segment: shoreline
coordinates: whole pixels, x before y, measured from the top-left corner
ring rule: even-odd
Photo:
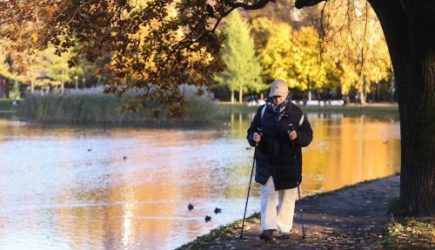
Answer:
[[[59,116],[54,115],[47,111],[43,114],[37,114],[24,112],[25,107],[16,107],[0,105],[0,114],[4,117],[15,117],[20,120],[36,124],[41,124],[48,125],[52,124],[63,125],[100,125],[104,126],[108,125],[123,126],[132,126],[173,127],[196,124],[203,126],[210,125],[222,122],[229,118],[232,114],[240,114],[245,115],[255,113],[259,106],[249,106],[245,104],[234,104],[219,102],[214,104],[213,112],[193,110],[192,112],[188,112],[185,117],[178,119],[167,119],[166,117],[154,118],[147,117],[145,109],[140,113],[134,113],[128,112],[124,113],[110,112],[107,110],[99,112],[92,110],[83,109],[80,113],[69,111],[63,113],[75,114],[71,117],[67,115]],[[372,117],[398,120],[399,116],[397,104],[381,103],[373,103],[362,106],[353,104],[346,106],[299,106],[306,114],[342,114],[346,116],[357,116],[364,115]]]
[[[240,240],[241,220],[237,220],[232,223],[213,230],[209,233],[198,237],[194,240],[181,246],[177,249],[287,249],[349,249],[353,248],[357,249],[366,248],[375,249],[382,248],[382,243],[387,226],[392,214],[387,214],[391,201],[399,197],[400,183],[400,175],[394,175],[361,182],[332,191],[304,197],[301,202],[296,202],[295,220],[290,239],[277,241],[277,243],[265,243],[257,237],[262,232],[258,213],[252,215],[245,221],[244,238]],[[303,206],[306,238],[302,240],[299,208]]]

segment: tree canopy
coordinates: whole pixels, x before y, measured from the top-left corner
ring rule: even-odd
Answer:
[[[341,78],[346,90],[357,85],[356,58],[346,64],[344,59],[338,63],[320,55],[326,51],[319,44],[318,20],[306,14],[302,15],[293,9],[287,1],[278,0],[274,5],[266,6],[268,0],[235,1],[223,0],[219,1],[151,0],[129,1],[125,0],[51,1],[0,1],[0,19],[3,24],[0,29],[0,37],[14,42],[9,44],[17,51],[36,48],[44,50],[54,47],[56,54],[66,53],[71,55],[66,57],[70,66],[79,65],[81,57],[97,65],[92,71],[96,75],[108,75],[106,93],[121,94],[131,88],[142,89],[138,98],[131,102],[132,109],[144,102],[145,98],[156,98],[168,107],[172,116],[179,116],[183,114],[183,98],[178,86],[186,83],[201,87],[213,84],[213,74],[224,69],[221,44],[225,36],[216,30],[221,28],[222,19],[238,8],[253,10],[265,8],[265,16],[281,13],[262,29],[265,34],[258,36],[255,25],[264,25],[264,19],[254,20],[252,16],[259,15],[259,11],[251,16],[254,36],[264,41],[256,41],[256,49],[263,67],[263,81],[270,81],[274,78],[283,78],[289,82],[290,86],[303,90],[323,87],[331,83],[331,79]],[[293,29],[288,22],[296,27],[310,24],[315,26]],[[25,56],[17,59],[16,63],[26,64]],[[341,65],[343,74],[339,78],[336,66]],[[284,14],[287,10],[291,12],[289,17]],[[76,53],[70,54],[72,47]],[[331,57],[338,58],[336,53]],[[282,42],[287,39],[288,43]]]
[[[324,38],[327,44],[333,48],[328,50],[328,56],[337,63],[341,72],[337,75],[340,80],[343,94],[347,94],[352,87],[358,89],[364,103],[364,94],[370,91],[371,86],[378,83],[382,80],[387,80],[391,75],[391,63],[387,46],[384,39],[380,25],[372,8],[364,1],[355,2],[355,5],[350,5],[345,8],[341,7],[342,3],[338,1],[333,1],[324,8],[324,21],[327,25],[326,33]]]
[[[169,106],[170,114],[179,115],[183,113],[183,98],[178,88],[178,84],[187,83],[201,86],[211,82],[213,73],[221,66],[218,54],[221,39],[214,30],[222,17],[228,15],[236,7],[233,3],[224,1],[210,5],[205,1],[176,1],[172,0],[140,1],[112,0],[66,1],[46,1],[0,1],[0,19],[3,24],[0,30],[0,36],[15,41],[13,46],[18,49],[31,47],[46,48],[51,44],[55,46],[58,54],[63,53],[74,47],[90,61],[109,55],[110,61],[96,71],[100,74],[110,72],[113,76],[106,91],[121,94],[130,88],[137,87],[144,90],[144,94],[158,99]],[[70,65],[77,64],[78,58],[70,58]]]
[[[7,55],[4,50],[0,46],[0,74],[1,76],[11,78],[11,69],[10,65],[8,61]]]
[[[258,92],[268,86],[262,83],[261,74],[261,67],[258,59],[255,53],[253,38],[251,36],[249,26],[240,16],[239,12],[236,9],[225,21],[225,27],[223,28],[223,32],[226,38],[223,43],[222,53],[222,60],[225,66],[225,70],[218,74],[216,78],[218,82],[228,87],[232,94],[232,103],[234,99],[234,91],[239,91],[239,102],[243,102],[243,93],[249,90],[252,90],[258,93]]]
[[[85,65],[82,61],[74,66],[70,66],[68,62],[74,55],[73,48],[64,53],[60,56],[56,54],[54,46],[50,45],[46,48],[42,50],[36,50],[31,53],[27,53],[15,51],[7,51],[8,45],[5,41],[0,48],[0,74],[14,80],[30,86],[33,91],[33,87],[41,87],[45,88],[49,86],[54,87],[58,87],[63,86],[65,82],[71,82],[74,76],[84,75]]]

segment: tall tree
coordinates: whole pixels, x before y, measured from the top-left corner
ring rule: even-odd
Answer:
[[[323,20],[327,25],[327,29],[322,30],[326,33],[324,37],[325,42],[325,47],[328,47],[328,56],[337,62],[342,73],[338,74],[342,84],[342,94],[347,94],[350,88],[354,88],[358,90],[361,102],[365,103],[366,96],[371,90],[373,85],[389,78],[391,74],[391,63],[382,30],[373,10],[367,2],[359,1],[345,5],[338,1],[332,1],[325,6],[323,14]]]
[[[72,57],[73,53],[70,50],[63,53],[62,56],[56,54],[54,46],[50,46],[42,51],[35,51],[31,54],[21,53],[14,51],[9,55],[12,64],[10,68],[8,77],[22,83],[30,86],[32,92],[35,87],[47,88],[52,87],[61,87],[63,91],[64,82],[71,82],[74,75],[83,75],[82,65],[78,64],[70,67],[68,61]]]
[[[10,78],[11,76],[11,68],[9,63],[7,59],[8,57],[8,56],[5,50],[1,47],[0,48],[0,75],[4,76],[2,77],[6,77]]]
[[[264,74],[264,78],[268,81],[279,78],[286,81],[291,88],[299,87],[298,82],[294,80],[293,76],[294,76],[292,69],[293,56],[292,49],[292,29],[287,23],[276,23],[272,26],[268,26],[266,21],[266,24],[269,28],[267,41],[264,48],[261,50],[260,59]]]
[[[289,83],[289,87],[310,91],[324,87],[331,81],[327,76],[337,72],[329,57],[321,58],[322,49],[319,42],[319,36],[317,30],[312,27],[303,27],[298,30],[293,30],[289,24],[280,22],[271,23],[269,20],[262,18],[253,22],[256,32],[256,36],[260,41],[257,46],[260,53],[260,58],[264,73],[264,77],[268,80],[280,78]]]
[[[111,50],[112,54],[110,62],[100,70],[113,72],[114,76],[107,91],[123,93],[126,89],[136,87],[145,89],[144,93],[150,93],[169,106],[170,114],[181,114],[183,109],[183,99],[177,85],[187,82],[198,85],[210,84],[215,71],[221,69],[221,62],[218,55],[222,39],[215,31],[223,18],[239,7],[247,10],[260,9],[273,0],[217,0],[213,1],[199,0],[149,0],[143,8],[133,8],[134,1],[120,0],[92,0],[62,1],[40,0],[0,1],[0,37],[4,37],[18,42],[21,47],[34,46],[31,37],[35,37],[40,48],[50,43],[55,44],[60,52],[79,43],[84,44],[80,51],[90,59],[96,59]],[[435,204],[435,166],[435,87],[435,28],[435,3],[430,0],[413,1],[409,0],[367,0],[372,6],[383,28],[392,61],[399,97],[399,107],[401,122],[401,200],[404,205],[420,215],[433,213]],[[295,5],[299,8],[317,4],[323,0],[296,0]],[[42,22],[31,30],[21,29],[27,22]],[[140,29],[147,29],[149,33],[145,36],[137,36]],[[172,5],[175,9],[176,15],[169,9]]]
[[[324,48],[321,46],[318,31],[312,27],[302,27],[302,28],[294,32],[292,39],[294,45],[292,49],[293,56],[292,65],[294,77],[294,80],[299,83],[301,89],[309,92],[308,100],[311,100],[311,91],[325,87],[333,82],[332,77],[327,77],[338,74],[335,66],[329,57],[320,57],[324,52]]]
[[[226,19],[225,26],[223,30],[226,38],[223,44],[222,52],[222,60],[226,67],[224,71],[218,74],[216,78],[218,82],[228,87],[231,92],[231,102],[234,102],[234,92],[239,91],[239,103],[242,103],[243,99],[243,93],[249,90],[254,90],[256,93],[265,88],[260,75],[261,73],[261,67],[258,59],[255,53],[254,46],[254,42],[250,34],[249,26],[246,21],[242,19],[238,11],[236,10]]]
[[[421,215],[433,214],[435,207],[435,82],[435,28],[435,2],[427,0],[415,1],[381,0],[368,0],[380,21],[390,53],[399,99],[399,106],[401,133],[401,178],[400,199],[403,206],[414,213]],[[323,0],[296,0],[296,7],[300,8],[317,4]]]

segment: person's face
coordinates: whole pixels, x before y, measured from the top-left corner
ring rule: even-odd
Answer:
[[[278,105],[285,101],[286,97],[284,96],[273,96],[272,98],[272,102],[276,105]]]

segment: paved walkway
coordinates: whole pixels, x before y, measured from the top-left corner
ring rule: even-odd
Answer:
[[[277,241],[276,243],[266,243],[258,238],[261,231],[258,219],[246,225],[243,240],[239,239],[239,229],[230,237],[205,245],[203,249],[381,249],[382,235],[390,218],[390,214],[387,214],[389,201],[399,196],[400,176],[394,176],[358,185],[335,192],[303,200],[304,220],[307,235],[305,239],[301,239],[301,226],[299,218],[299,212],[295,213],[295,222],[290,239]],[[297,204],[297,209],[302,205]]]

